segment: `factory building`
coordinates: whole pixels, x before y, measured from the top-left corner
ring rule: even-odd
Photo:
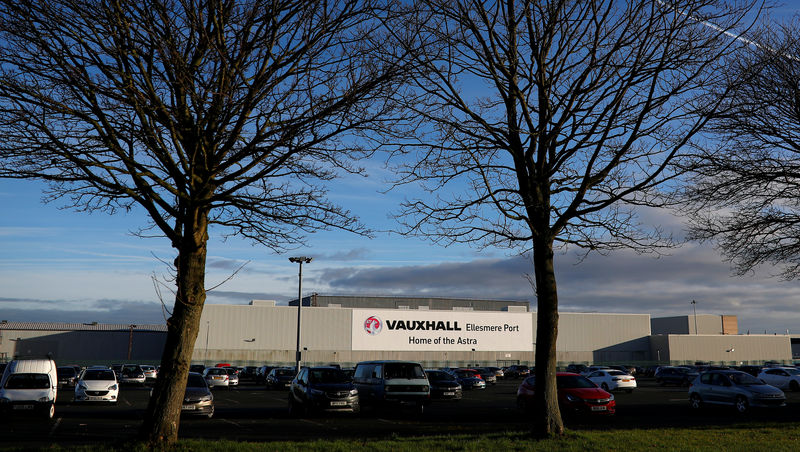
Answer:
[[[337,363],[349,367],[360,361],[375,359],[415,360],[432,367],[459,366],[478,362],[488,365],[533,364],[536,345],[536,313],[530,311],[528,302],[439,298],[335,296],[314,294],[303,298],[299,310],[296,299],[287,307],[270,300],[255,300],[245,305],[205,305],[194,350],[193,362],[209,364],[228,362],[240,365],[280,364],[293,365],[296,359],[298,315],[299,311],[301,361],[305,364]],[[685,364],[697,361],[720,363],[762,363],[766,361],[791,362],[793,338],[788,335],[739,335],[736,316],[702,315],[652,319],[648,314],[588,313],[561,312],[556,354],[560,366],[572,363]],[[83,363],[132,361],[139,362],[158,362],[167,329],[162,325],[98,325],[44,324],[8,322],[0,325],[0,361],[22,351],[51,351],[57,359]]]

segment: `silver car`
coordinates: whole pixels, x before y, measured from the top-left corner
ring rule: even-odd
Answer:
[[[220,367],[213,367],[209,368],[206,368],[203,373],[203,376],[207,384],[211,388],[220,387],[229,388],[229,376],[227,372],[224,368]]]
[[[785,406],[786,402],[785,394],[779,389],[769,385],[747,373],[733,370],[718,370],[701,373],[690,385],[689,394],[690,406],[694,409],[699,409],[708,404],[729,405],[734,407],[740,413],[744,413],[755,407],[776,407]]]

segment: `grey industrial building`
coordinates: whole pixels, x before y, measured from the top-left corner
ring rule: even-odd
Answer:
[[[491,364],[534,363],[537,316],[528,310],[528,302],[439,298],[330,296],[316,294],[304,298],[300,310],[300,347],[304,364],[339,363],[346,366],[368,359],[404,359],[420,361],[429,366],[454,366],[477,362]],[[800,337],[785,335],[743,335],[738,333],[736,316],[706,315],[654,318],[647,314],[583,313],[561,312],[557,347],[558,363],[691,363],[698,361],[721,363],[761,363],[765,361],[792,362],[792,347],[800,348]],[[205,305],[193,357],[195,363],[231,362],[240,365],[275,364],[294,364],[297,345],[298,306],[296,300],[286,307],[270,300],[255,300],[245,305]],[[115,325],[0,322],[0,360],[28,352],[50,352],[61,362],[91,363],[100,362],[158,362],[167,330],[164,325]]]

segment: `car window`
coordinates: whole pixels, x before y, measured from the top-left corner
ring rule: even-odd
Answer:
[[[749,374],[741,372],[743,373],[732,373],[728,375],[728,376],[733,383],[737,385],[749,386],[752,385],[764,385],[765,383]]]
[[[557,383],[557,387],[564,388],[593,388],[597,387],[596,385],[585,377],[578,375],[563,375],[556,377]]]
[[[44,374],[38,374],[18,373],[16,374],[11,374],[6,381],[4,388],[7,389],[46,389],[50,388],[50,381],[48,375]]]
[[[296,372],[292,369],[276,369],[273,373],[277,376],[293,376]]]
[[[187,382],[187,387],[198,388],[203,388],[207,387],[205,380],[202,376],[195,374],[189,374]]]
[[[309,371],[309,383],[344,383],[350,381],[350,377],[344,372],[338,369],[332,368],[328,369],[313,369]]]
[[[109,370],[97,370],[89,369],[83,372],[82,380],[115,380],[115,375],[113,371]]]
[[[703,384],[712,384],[714,374],[710,373],[705,373],[701,375],[700,380]]]
[[[795,375],[800,375],[800,370],[798,369],[786,369],[786,372],[790,375],[794,376]]]

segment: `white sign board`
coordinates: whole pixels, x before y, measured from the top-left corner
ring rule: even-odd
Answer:
[[[503,351],[532,351],[532,313],[441,311],[431,310],[419,311],[413,310],[353,309],[352,330],[352,350],[401,351]]]

